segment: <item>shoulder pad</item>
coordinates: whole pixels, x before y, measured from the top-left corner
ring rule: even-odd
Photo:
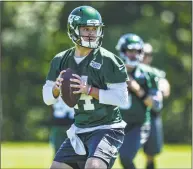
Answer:
[[[74,47],[69,49],[68,49],[57,54],[56,54],[54,58],[56,57],[56,58],[65,56],[65,54],[66,54],[73,49],[74,49]]]
[[[109,51],[104,48],[100,47],[101,56],[108,59],[105,60],[110,60],[114,62],[112,63],[116,63],[114,64],[121,66],[119,65],[124,65],[123,61],[117,56],[113,53]]]
[[[152,75],[153,76],[161,78],[165,78],[166,74],[165,72],[156,68],[149,65],[143,64],[142,63],[138,65],[138,67],[141,71],[146,72]]]

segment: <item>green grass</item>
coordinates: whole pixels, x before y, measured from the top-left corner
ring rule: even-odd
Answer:
[[[53,156],[53,152],[52,148],[49,144],[43,143],[2,143],[1,146],[1,168],[34,168],[32,169],[39,168],[45,168],[45,169],[50,167]],[[191,168],[191,146],[185,145],[165,145],[163,151],[156,159],[157,164],[157,168],[164,168],[171,169],[171,168],[175,169],[180,168],[178,169],[185,168]],[[144,168],[145,160],[142,150],[140,150],[136,157],[135,162],[137,168]],[[120,164],[119,159],[117,159],[115,163],[113,168],[122,168]]]

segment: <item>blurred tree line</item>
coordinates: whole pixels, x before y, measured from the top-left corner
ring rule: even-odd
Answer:
[[[105,26],[105,34],[102,46],[116,53],[115,46],[120,36],[126,33],[135,33],[142,37],[144,41],[152,44],[154,48],[154,58],[153,65],[167,72],[167,77],[171,85],[171,96],[165,102],[165,106],[162,112],[163,117],[165,141],[172,143],[190,143],[192,136],[192,88],[191,84],[192,74],[192,57],[191,53],[192,49],[192,2],[176,2],[172,1],[148,2],[136,2],[132,1],[128,2],[65,2],[35,2],[0,2],[1,6],[1,41],[2,46],[1,51],[2,55],[1,62],[1,89],[2,107],[3,113],[1,117],[2,135],[1,139],[4,141],[19,141],[23,140],[28,141],[43,141],[48,140],[49,128],[43,127],[38,122],[49,120],[51,113],[51,107],[44,105],[42,98],[42,87],[45,81],[51,59],[58,53],[72,46],[72,42],[68,39],[66,24],[69,13],[76,7],[82,5],[90,5],[97,9],[102,15]]]

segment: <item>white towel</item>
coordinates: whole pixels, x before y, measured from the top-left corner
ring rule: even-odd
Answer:
[[[126,124],[123,120],[119,123],[117,123],[109,125],[103,125],[95,127],[87,128],[80,128],[76,127],[73,123],[71,126],[67,131],[67,135],[70,140],[72,146],[77,154],[82,155],[86,155],[86,151],[83,143],[80,138],[79,138],[77,134],[80,133],[92,132],[92,131],[100,129],[104,129],[119,128],[125,128]]]
[[[82,155],[86,155],[86,153],[84,145],[79,137],[77,136],[76,131],[76,127],[73,123],[73,126],[72,124],[69,130],[67,130],[67,135],[70,140],[70,141],[72,145],[72,146],[77,154]]]

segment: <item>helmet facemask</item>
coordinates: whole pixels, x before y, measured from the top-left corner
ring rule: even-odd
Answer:
[[[77,35],[75,35],[77,38],[77,40],[73,42],[81,46],[89,48],[98,48],[100,45],[101,47],[103,35],[103,30],[102,26],[93,26],[96,27],[96,34],[94,35],[85,35],[81,34],[80,28],[83,26],[77,26],[75,30],[75,34]]]
[[[143,55],[143,50],[141,48],[138,44],[133,44],[135,45],[129,45],[128,44],[127,49],[123,49],[122,52],[120,52],[121,57],[124,59],[125,64],[126,64],[132,67],[136,67],[143,59],[144,53]]]

